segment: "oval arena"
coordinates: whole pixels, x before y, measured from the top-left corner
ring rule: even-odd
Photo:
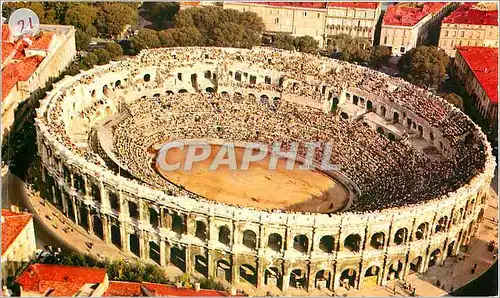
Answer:
[[[36,117],[37,140],[42,166],[42,177],[52,202],[69,218],[106,242],[140,258],[165,266],[172,265],[192,275],[209,277],[236,285],[243,283],[256,288],[276,287],[283,291],[293,287],[308,289],[349,287],[364,288],[419,272],[440,264],[449,256],[456,255],[462,245],[468,244],[484,212],[485,201],[495,166],[489,145],[481,131],[466,115],[437,96],[403,81],[366,68],[327,58],[272,49],[170,48],[143,51],[136,57],[98,67],[60,81],[40,104]],[[269,174],[260,170],[250,171],[242,179],[225,173],[202,179],[191,173],[160,173],[155,164],[158,146],[165,142],[176,140],[204,140],[215,146],[227,140],[237,143],[256,142],[268,145],[279,139],[285,152],[292,142],[333,142],[330,163],[341,165],[338,171],[308,173],[327,178],[324,183],[315,177],[316,184],[307,182],[307,175],[297,178],[285,172],[277,179],[270,178],[253,188],[253,194],[231,192],[228,185],[233,183],[236,190]],[[229,183],[207,183],[217,177]],[[297,157],[304,158],[305,150],[299,148]],[[276,186],[284,178],[293,182]],[[204,182],[212,190],[203,191]]]

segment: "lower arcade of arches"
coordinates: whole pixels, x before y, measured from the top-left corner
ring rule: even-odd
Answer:
[[[267,249],[263,250],[257,235],[251,230],[241,231],[241,248],[234,249],[235,238],[227,226],[220,226],[217,231],[218,245],[207,240],[211,232],[207,224],[202,221],[190,221],[185,217],[175,214],[165,216],[163,210],[157,211],[129,201],[127,205],[119,201],[118,208],[126,206],[128,212],[102,212],[103,208],[96,208],[95,204],[89,204],[93,195],[82,200],[75,183],[68,187],[65,183],[59,184],[48,172],[42,171],[47,188],[46,197],[70,219],[107,243],[114,245],[123,251],[134,255],[142,260],[153,262],[161,266],[175,266],[181,271],[200,277],[211,278],[233,284],[244,282],[258,288],[274,286],[284,291],[290,288],[296,288],[308,290],[316,288],[334,289],[339,287],[360,289],[376,285],[385,285],[389,280],[402,279],[409,274],[425,272],[430,267],[442,264],[446,258],[457,254],[461,246],[468,244],[477,227],[478,220],[473,220],[464,228],[436,243],[430,241],[429,235],[433,232],[438,233],[448,229],[452,221],[445,218],[436,219],[433,228],[424,223],[410,232],[406,228],[398,228],[391,237],[392,246],[387,247],[387,236],[379,232],[364,237],[354,234],[344,239],[343,250],[339,250],[339,243],[331,236],[324,236],[315,244],[305,235],[301,234],[287,240],[278,233],[271,233],[267,238]],[[288,258],[280,253],[287,249],[294,249],[298,254],[296,258]],[[149,219],[149,227],[139,224],[140,219]],[[457,214],[460,222],[466,215],[461,209]],[[417,244],[407,242],[409,233],[414,237]],[[325,254],[314,258],[311,250]],[[95,194],[98,190],[91,190],[90,194]],[[276,254],[269,255],[269,250]],[[115,199],[108,195],[110,201]]]

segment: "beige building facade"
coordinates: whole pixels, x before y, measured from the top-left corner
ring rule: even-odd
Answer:
[[[271,34],[280,33],[287,33],[295,37],[308,35],[312,37],[318,42],[320,47],[324,46],[326,8],[326,3],[316,2],[296,2],[298,3],[288,2],[285,4],[278,2],[264,2],[260,3],[238,2],[223,2],[224,9],[234,9],[243,12],[253,12],[262,17],[267,33]]]
[[[342,34],[346,34],[352,37],[358,37],[368,39],[372,45],[375,43],[375,32],[377,24],[381,15],[381,2],[328,2],[325,26],[326,44],[327,46],[329,43],[329,36]]]
[[[461,6],[450,15],[443,20],[441,27],[439,39],[439,48],[443,49],[450,57],[455,57],[456,51],[456,47],[463,46],[498,47],[498,9],[496,3],[482,4],[466,3]]]
[[[383,20],[381,31],[380,44],[387,46],[392,50],[392,54],[397,56],[402,55],[413,48],[423,44],[432,44],[433,35],[437,35],[441,21],[456,5],[456,3],[434,2],[436,3],[425,3],[415,7],[408,6],[408,3],[393,5],[388,8]]]

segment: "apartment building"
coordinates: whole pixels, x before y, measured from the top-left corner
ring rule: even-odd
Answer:
[[[443,20],[441,27],[439,39],[439,47],[445,51],[451,57],[455,57],[456,47],[463,46],[498,47],[498,7],[496,2],[486,2],[481,3],[465,3]]]
[[[279,33],[287,33],[293,36],[302,36],[309,35],[318,41],[320,47],[324,47],[325,25],[325,19],[327,11],[327,2],[223,2],[224,9],[234,9],[243,12],[254,12],[262,17],[266,30],[267,34],[272,35]]]
[[[73,26],[52,25],[41,25],[39,33],[35,36],[15,40],[10,31],[7,24],[2,24],[2,137],[4,142],[6,136],[13,127],[16,121],[23,121],[22,112],[25,108],[16,111],[21,104],[39,95],[40,91],[51,78],[58,77],[65,68],[69,65],[76,53],[75,34],[75,30]]]
[[[383,18],[381,31],[380,44],[387,46],[392,50],[392,54],[398,56],[405,53],[416,46],[424,44],[437,44],[437,37],[439,32],[440,24],[444,17],[456,7],[459,3],[447,2],[404,2],[389,6]]]
[[[329,45],[329,36],[341,34],[346,34],[353,37],[367,38],[373,46],[375,39],[374,41],[376,27],[380,17],[381,17],[381,2],[329,2],[327,5],[326,21],[325,25],[326,45]]]
[[[456,48],[456,55],[454,63],[455,74],[463,83],[465,88],[470,95],[477,108],[484,118],[489,120],[492,125],[497,122],[498,108],[498,48],[490,47],[459,47]]]

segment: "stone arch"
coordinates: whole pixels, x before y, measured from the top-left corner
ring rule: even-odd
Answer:
[[[185,234],[187,230],[185,217],[174,213],[173,215],[172,213],[172,231],[173,231],[179,234]]]
[[[323,252],[328,253],[332,253],[335,249],[335,244],[334,237],[330,235],[324,235],[320,240],[319,247]]]
[[[129,235],[129,243],[130,251],[137,256],[140,257],[140,243],[138,235],[137,235],[134,233],[133,233]]]
[[[350,251],[353,252],[359,252],[360,250],[361,238],[359,234],[352,234],[345,238],[344,243],[344,247]]]
[[[348,113],[342,112],[341,111],[340,117],[345,120],[346,120],[350,117],[346,114]]]
[[[161,257],[160,251],[160,247],[158,243],[154,241],[149,241],[149,258],[155,262],[156,263],[160,265],[160,255]]]
[[[416,273],[420,272],[422,264],[423,259],[422,256],[419,256],[415,258],[410,262],[410,273]]]
[[[256,98],[255,94],[251,93],[249,93],[248,96],[250,100],[256,100]]]
[[[207,225],[202,221],[196,221],[196,225],[195,236],[199,239],[203,241],[205,241],[207,238]]]
[[[415,238],[418,240],[425,240],[427,237],[427,235],[429,224],[426,222],[422,223],[417,227],[417,229],[415,233]]]
[[[108,196],[109,196],[110,207],[114,210],[119,212],[120,210],[120,205],[118,197],[115,192],[111,191],[110,191]]]
[[[367,103],[367,107],[366,105],[367,109],[368,110],[372,110],[373,109],[373,105],[372,101],[368,100]]]
[[[269,103],[269,99],[268,95],[264,94],[263,94],[260,96],[260,100],[261,104],[267,104]]]
[[[158,98],[162,95],[159,93],[155,93],[153,96],[153,97]]]
[[[196,271],[201,274],[205,277],[208,277],[208,262],[206,257],[201,255],[196,255],[195,258],[195,271]]]
[[[224,225],[219,228],[218,241],[226,245],[230,245],[231,241],[230,240],[231,231],[230,230],[227,226]]]
[[[375,249],[380,249],[384,247],[385,241],[385,234],[382,232],[378,232],[373,234],[370,240],[370,246]]]
[[[382,105],[380,108],[380,113],[382,117],[385,117],[386,115],[386,110],[385,106]]]
[[[438,248],[431,253],[431,254],[429,258],[429,264],[428,266],[429,268],[434,266],[437,265],[438,265],[440,256],[441,256],[441,250]]]
[[[100,238],[100,239],[104,239],[104,233],[102,220],[98,215],[94,215],[93,218],[93,230],[94,234]]]
[[[344,287],[350,288],[351,287],[356,287],[357,271],[353,268],[347,268],[343,270],[340,277],[341,286]]]
[[[289,283],[290,287],[299,288],[303,288],[307,287],[307,284],[306,271],[301,269],[295,269],[291,271],[289,279]]]
[[[234,79],[237,81],[241,82],[242,80],[242,75],[241,71],[237,71],[236,70]]]
[[[394,236],[394,243],[397,245],[402,245],[406,244],[408,234],[408,230],[404,227],[397,230]]]
[[[134,219],[139,220],[139,208],[137,203],[130,201],[128,201],[128,206],[129,216]]]
[[[222,91],[221,94],[222,96],[227,97],[229,96],[229,93],[226,91]]]
[[[328,270],[321,270],[316,273],[315,278],[314,284],[315,288],[323,289],[324,288],[331,288],[332,272]]]
[[[377,132],[382,135],[386,134],[385,133],[384,129],[383,128],[379,126],[377,129]]]
[[[453,256],[454,252],[455,244],[455,240],[454,240],[448,244],[447,252],[446,257],[448,257]]]
[[[393,121],[394,123],[398,123],[399,121],[399,113],[396,111],[394,111],[393,116]]]
[[[483,220],[484,214],[484,208],[481,208],[478,214],[478,219],[477,217],[478,222],[481,222]]]
[[[296,251],[304,253],[308,253],[309,242],[309,238],[306,235],[302,234],[298,234],[300,235],[296,235],[293,240],[293,247]]]
[[[257,273],[255,267],[252,266],[248,264],[242,264],[239,268],[240,277],[244,280],[256,287],[257,285]]]
[[[172,246],[170,250],[170,262],[179,269],[184,272],[186,271],[186,251],[183,247]]]
[[[363,285],[366,286],[378,285],[380,283],[381,275],[381,270],[379,266],[375,265],[373,265],[366,270],[363,279]]]
[[[115,85],[115,88],[120,86],[121,84],[121,80],[117,80],[114,85]]]
[[[181,89],[177,92],[181,94],[185,93],[187,93],[189,92],[185,89]]]
[[[390,141],[395,141],[396,139],[395,135],[393,133],[389,133],[388,132],[387,137]]]
[[[243,245],[250,249],[255,250],[257,246],[257,236],[255,232],[251,230],[246,230],[243,232],[243,236],[242,243]]]
[[[216,274],[217,278],[221,278],[224,279],[229,282],[231,281],[231,266],[229,262],[223,259],[219,260],[218,260],[216,264]]]
[[[215,91],[216,90],[212,87],[208,87],[204,90],[209,93],[214,93]]]
[[[353,95],[352,100],[353,98],[353,103],[354,105],[358,105],[358,100],[359,102],[358,97],[357,95]]]
[[[93,201],[98,202],[96,203],[101,203],[101,195],[100,188],[96,185],[92,183],[91,189],[91,193]]]
[[[399,279],[402,277],[403,269],[403,264],[400,260],[396,260],[388,265],[387,281],[388,280]]]
[[[85,182],[83,178],[80,174],[75,174],[77,173],[73,174],[74,186],[77,191],[84,193],[86,192]]]
[[[279,252],[281,251],[283,242],[282,239],[281,235],[277,233],[273,233],[269,235],[268,240],[268,247],[277,252]]]
[[[272,82],[271,81],[271,77],[266,75],[265,78],[265,80],[264,80],[266,84],[271,84]]]
[[[249,79],[249,83],[255,85],[256,83],[257,78],[256,75],[250,75]]]
[[[242,93],[239,92],[235,92],[233,96],[233,99],[237,100],[241,100],[243,97]]]
[[[155,229],[159,227],[159,215],[157,211],[153,208],[150,207],[149,210],[149,221],[153,228],[155,228]]]
[[[172,95],[175,93],[171,90],[167,90],[166,93],[168,95]]]
[[[149,82],[151,79],[151,75],[149,74],[145,74],[143,78],[145,82]]]
[[[91,97],[94,97],[92,98],[96,97],[96,90],[92,90],[91,93]]]
[[[119,248],[121,248],[121,235],[120,228],[116,225],[112,224],[114,225],[111,225],[111,238],[112,244],[113,244]]]
[[[278,288],[282,288],[282,275],[280,271],[277,267],[267,267],[264,273],[264,284],[268,286],[277,286]]]
[[[207,79],[211,79],[212,75],[210,70],[208,70],[204,72],[204,77]]]
[[[445,232],[447,230],[448,218],[447,216],[442,216],[438,221],[435,226],[435,233],[441,232]]]

